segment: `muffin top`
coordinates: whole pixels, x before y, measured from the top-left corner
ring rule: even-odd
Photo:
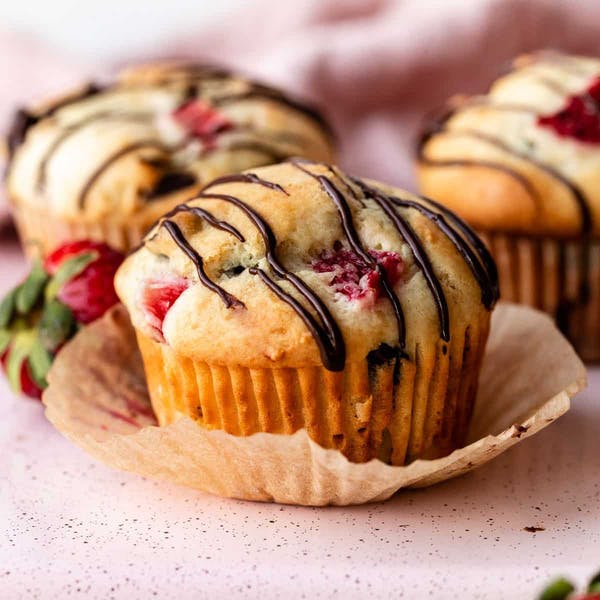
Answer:
[[[334,166],[294,159],[288,162],[218,179],[207,185],[197,197],[173,209],[148,233],[142,246],[127,259],[116,276],[116,291],[128,309],[135,327],[147,336],[170,345],[177,353],[201,361],[254,368],[320,366],[335,371],[342,370],[346,363],[372,358],[385,361],[399,353],[413,360],[421,343],[445,352],[455,336],[464,341],[466,328],[486,325],[497,296],[496,266],[479,240],[463,222],[436,203],[390,187],[346,175]]]
[[[440,200],[476,227],[491,231],[563,237],[600,234],[600,59],[543,52],[517,58],[512,71],[497,80],[485,96],[452,98],[442,115],[431,120],[418,145],[418,175],[422,191]]]
[[[36,209],[44,207],[63,219],[93,221],[101,218],[122,222],[144,212],[156,218],[173,204],[173,198],[186,198],[214,177],[256,166],[274,163],[294,154],[323,161],[331,158],[332,138],[326,122],[314,109],[274,89],[228,72],[204,66],[167,63],[139,66],[121,73],[116,82],[104,86],[92,84],[58,100],[30,109],[18,111],[7,141],[9,155],[8,188],[11,201]]]

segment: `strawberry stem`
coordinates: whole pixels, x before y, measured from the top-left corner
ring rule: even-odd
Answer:
[[[72,257],[64,261],[50,280],[45,290],[45,297],[47,301],[53,300],[57,295],[64,284],[84,271],[86,267],[98,258],[99,254],[95,251],[83,253]]]
[[[31,376],[36,385],[41,389],[45,389],[47,386],[46,376],[52,364],[53,356],[43,346],[38,336],[35,340],[31,348],[28,358]]]
[[[15,300],[17,293],[18,287],[10,291],[4,298],[0,304],[0,328],[4,329],[9,325],[15,310]]]
[[[30,273],[23,283],[17,288],[15,296],[15,306],[17,311],[21,314],[27,314],[34,306],[40,298],[45,285],[49,278],[40,261],[36,261]]]
[[[50,301],[45,305],[39,325],[39,336],[41,344],[47,351],[52,352],[56,351],[60,345],[64,343],[70,336],[73,331],[75,323],[75,318],[71,310],[66,305],[55,299]]]

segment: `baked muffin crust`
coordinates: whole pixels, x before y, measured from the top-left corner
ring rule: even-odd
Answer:
[[[171,211],[147,236],[142,247],[127,259],[117,276],[116,287],[131,316],[135,327],[149,337],[163,339],[176,353],[196,360],[258,368],[322,365],[331,370],[342,370],[347,362],[363,361],[372,352],[386,348],[415,359],[421,345],[435,347],[449,342],[454,331],[463,331],[466,324],[489,320],[489,311],[497,298],[496,270],[485,248],[462,222],[433,202],[393,188],[347,176],[334,167],[303,161],[294,161],[211,182],[198,197]],[[162,286],[178,289],[158,332],[149,315],[148,291]]]
[[[418,150],[418,175],[421,191],[441,200],[476,228],[487,231],[568,237],[600,233],[600,146],[598,114],[599,98],[594,90],[600,83],[600,59],[543,52],[518,58],[512,71],[497,80],[485,96],[453,98],[441,117],[433,120],[422,136]]]

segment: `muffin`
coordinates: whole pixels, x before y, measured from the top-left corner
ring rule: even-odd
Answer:
[[[137,245],[156,219],[213,178],[256,166],[274,163],[293,155],[328,161],[332,155],[332,135],[325,121],[315,109],[277,90],[228,72],[208,67],[170,63],[140,66],[123,72],[113,84],[89,85],[62,98],[31,109],[18,111],[7,140],[8,153],[7,188],[20,236],[28,253],[47,252],[68,239],[90,239],[107,242],[117,249],[127,250]]]
[[[418,147],[418,176],[421,192],[434,197],[463,218],[478,231],[497,261],[502,298],[531,305],[552,314],[582,356],[593,361],[600,357],[600,59],[543,52],[518,58],[512,70],[494,83],[486,96],[453,98],[441,117],[433,118],[424,131]]]
[[[494,263],[482,243],[462,221],[436,203],[375,182],[353,178],[326,164],[296,160],[214,180],[196,197],[166,214],[122,265],[116,276],[116,291],[130,313],[144,361],[152,404],[161,426],[187,415],[201,426],[244,437],[259,432],[290,434],[303,427],[321,447],[337,449],[355,463],[377,458],[394,465],[445,455],[465,442],[497,287]]]

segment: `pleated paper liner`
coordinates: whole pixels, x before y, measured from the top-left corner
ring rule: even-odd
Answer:
[[[549,424],[570,409],[570,398],[585,386],[586,374],[583,364],[547,316],[529,308],[500,303],[494,313],[467,445],[436,460],[417,460],[405,466],[390,466],[376,459],[363,463],[351,463],[338,450],[326,449],[311,440],[303,428],[292,435],[261,433],[240,437],[217,430],[206,430],[187,416],[165,427],[157,427],[147,394],[142,364],[134,334],[123,307],[117,307],[103,318],[80,332],[60,353],[49,374],[50,385],[43,396],[48,418],[69,439],[109,466],[149,477],[174,482],[226,497],[306,505],[348,505],[384,500],[402,488],[427,486],[461,474],[480,466]]]
[[[498,267],[502,299],[529,305],[544,311],[555,318],[560,328],[584,360],[600,361],[600,240],[562,240],[544,237],[539,238],[498,233],[486,233],[478,232],[493,254]]]
[[[138,332],[138,342],[146,368],[152,405],[160,425],[168,425],[186,416],[208,428],[245,436],[260,432],[291,434],[303,427],[320,446],[339,450],[353,462],[364,462],[376,457],[397,466],[417,458],[438,458],[464,444],[475,398],[479,369],[488,333],[488,314],[480,323],[472,323],[465,331],[457,331],[449,343],[441,341],[430,349],[418,348],[416,361],[400,360],[395,354],[382,352],[368,360],[348,364],[342,372],[332,372],[321,366],[298,368],[250,368],[210,364],[177,355],[168,345],[156,342]]]

